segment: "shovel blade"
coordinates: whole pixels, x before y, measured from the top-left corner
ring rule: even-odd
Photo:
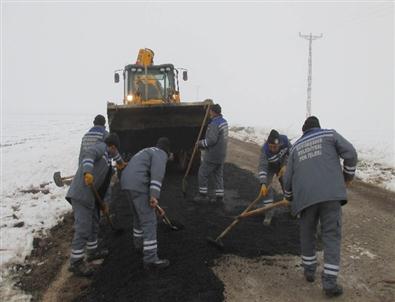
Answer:
[[[61,175],[62,174],[58,171],[54,173],[53,177],[55,184],[59,187],[63,187],[64,185]]]
[[[162,220],[164,224],[172,230],[175,231],[179,231],[184,229],[185,228],[183,224],[180,223],[173,220],[174,221],[170,221],[167,217],[167,219],[163,218]]]
[[[221,239],[220,238],[214,239],[212,237],[208,237],[206,238],[208,242],[209,243],[214,246],[218,249],[222,251],[224,249],[224,245]]]

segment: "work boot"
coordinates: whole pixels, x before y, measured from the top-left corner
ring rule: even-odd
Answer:
[[[337,284],[335,287],[328,289],[324,289],[325,295],[328,297],[335,297],[339,296],[343,294],[343,290],[342,286]]]
[[[169,260],[165,259],[159,259],[154,262],[145,262],[143,265],[145,270],[156,269],[160,270],[161,269],[167,268],[170,264]]]
[[[314,273],[309,272],[305,271],[304,272],[304,276],[307,282],[311,282],[311,283],[315,281],[315,277]]]
[[[193,200],[194,202],[201,203],[208,203],[209,201],[209,197],[205,194],[199,193],[199,195],[195,196]]]
[[[94,269],[88,266],[86,262],[82,259],[81,259],[70,264],[70,267],[67,269],[71,272],[76,276],[81,277],[90,277],[93,275],[94,271]]]
[[[109,253],[110,252],[106,249],[95,249],[95,250],[87,252],[87,261],[89,262],[100,259],[104,259]]]

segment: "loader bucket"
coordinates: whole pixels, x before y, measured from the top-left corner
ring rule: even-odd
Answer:
[[[129,157],[144,148],[148,147],[155,146],[158,138],[164,136],[169,138],[171,142],[171,151],[175,154],[193,149],[195,143],[204,118],[208,103],[206,102],[195,102],[185,103],[158,104],[152,105],[117,105],[109,103],[107,109],[109,127],[111,133],[114,132],[119,135],[121,143],[120,151],[124,156]]]

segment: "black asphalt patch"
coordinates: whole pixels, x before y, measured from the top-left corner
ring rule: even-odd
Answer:
[[[158,227],[158,240],[159,256],[170,260],[171,267],[159,272],[147,272],[143,270],[141,256],[134,251],[132,240],[132,216],[128,205],[122,193],[115,189],[114,207],[116,214],[115,225],[128,230],[121,236],[115,236],[108,227],[102,229],[103,245],[109,248],[110,254],[95,275],[91,288],[83,293],[76,301],[134,301],[138,302],[151,301],[224,301],[224,284],[214,274],[211,268],[216,260],[224,254],[232,254],[244,257],[253,258],[263,255],[299,254],[299,229],[297,220],[293,219],[286,209],[278,210],[269,227],[262,224],[263,217],[248,218],[243,220],[223,238],[224,250],[220,251],[207,243],[207,236],[216,238],[234,219],[241,212],[255,199],[260,187],[258,180],[252,173],[231,164],[226,164],[224,173],[225,181],[225,206],[212,204],[202,205],[184,200],[181,187],[182,183],[182,175],[169,173],[165,178],[160,204],[166,211],[168,217],[183,224],[186,228],[179,231],[172,231],[161,222]],[[191,175],[188,179],[188,191],[197,190],[197,178]]]

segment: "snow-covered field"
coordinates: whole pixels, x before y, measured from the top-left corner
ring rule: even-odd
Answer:
[[[8,116],[2,121],[1,152],[1,167],[0,244],[0,297],[11,290],[7,284],[9,281],[7,277],[13,271],[15,263],[21,263],[33,248],[33,238],[43,236],[47,230],[56,225],[65,213],[71,210],[71,207],[64,198],[67,188],[59,188],[52,181],[53,173],[60,170],[63,175],[71,175],[76,171],[80,141],[82,136],[92,124],[93,116],[37,116]],[[22,299],[20,295],[12,295],[16,298]]]
[[[16,263],[22,263],[32,250],[34,237],[45,235],[46,230],[57,224],[64,214],[72,209],[64,198],[67,188],[58,188],[52,181],[53,173],[60,170],[64,176],[73,174],[77,167],[77,159],[81,137],[92,125],[93,116],[36,115],[34,116],[8,116],[2,121],[1,146],[1,189],[0,220],[0,267],[1,271],[0,288],[0,296],[10,289],[8,276]],[[383,158],[394,155],[374,151],[356,145],[360,155],[360,161],[358,167],[358,177],[364,180],[390,189],[395,191],[395,174],[394,166],[384,164]],[[269,129],[233,126],[230,131],[231,136],[246,141],[262,144],[268,135]],[[285,132],[293,141],[297,138],[297,134]],[[19,301],[24,299],[19,295]]]

